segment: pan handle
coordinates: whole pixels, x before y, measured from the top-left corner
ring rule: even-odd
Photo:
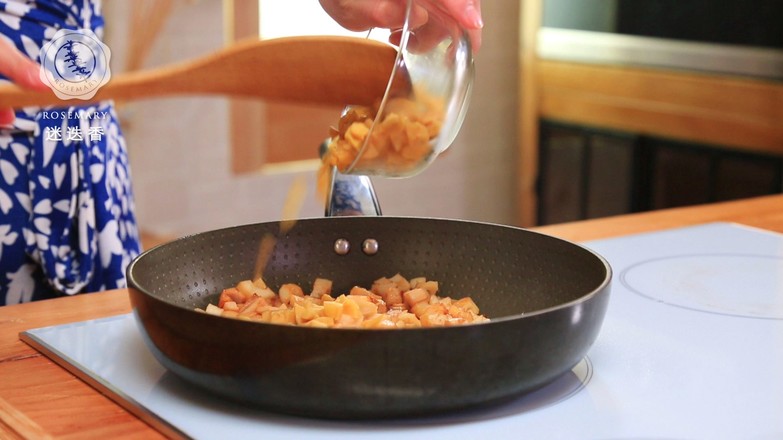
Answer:
[[[381,216],[381,209],[374,188],[369,176],[359,175],[348,175],[340,173],[334,165],[331,170],[331,175],[325,205],[325,217],[350,216]],[[321,153],[325,152],[326,142],[321,145]]]

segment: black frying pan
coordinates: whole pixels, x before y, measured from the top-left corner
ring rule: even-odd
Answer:
[[[440,296],[472,296],[490,323],[446,328],[383,330],[304,328],[242,321],[202,314],[193,310],[215,300],[220,291],[252,276],[260,239],[266,233],[278,233],[278,222],[241,226],[189,236],[144,252],[127,269],[132,304],[150,349],[165,367],[187,381],[223,396],[275,411],[315,417],[360,418],[411,416],[494,403],[540,388],[567,372],[584,357],[597,336],[608,304],[611,269],[604,259],[584,247],[552,237],[517,228],[462,221],[416,218],[368,217],[301,219],[287,235],[280,237],[263,277],[272,288],[288,282],[300,283],[307,292],[316,276],[334,280],[334,292],[345,292],[353,285],[370,286],[374,279],[399,273],[409,278],[423,276],[440,282]],[[379,246],[376,255],[366,255],[361,248],[366,239],[376,239]],[[334,245],[337,239],[346,239],[352,247],[346,255],[335,254]]]

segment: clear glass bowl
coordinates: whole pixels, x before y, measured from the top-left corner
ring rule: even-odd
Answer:
[[[441,153],[451,145],[461,126],[468,106],[474,73],[471,45],[467,32],[461,27],[435,3],[428,0],[408,0],[405,23],[401,31],[389,33],[389,39],[399,47],[392,74],[383,97],[374,107],[346,107],[341,119],[340,129],[330,142],[329,151],[341,160],[333,160],[340,173],[389,177],[409,177],[422,171]],[[377,39],[379,30],[374,30],[372,37]],[[427,23],[419,25],[424,17]]]

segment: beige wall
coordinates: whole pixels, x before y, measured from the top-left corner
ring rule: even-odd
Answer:
[[[230,148],[228,141],[227,102],[221,98],[170,98],[136,102],[119,108],[130,153],[139,220],[143,229],[157,234],[180,235],[234,225],[279,219],[286,191],[295,176],[301,173],[307,177],[311,193],[305,203],[301,217],[320,217],[324,209],[312,193],[315,185],[313,170],[234,176],[230,170]],[[515,173],[518,28],[518,0],[493,0],[482,5],[485,19],[484,45],[476,60],[476,79],[471,106],[460,134],[451,149],[420,175],[402,180],[374,179],[384,215],[429,216],[512,224],[515,220]],[[222,7],[219,0],[203,0],[194,2],[182,2],[153,48],[147,67],[201,55],[223,46]],[[114,71],[121,70],[127,22],[127,1],[112,1],[107,8],[107,37],[112,50]]]

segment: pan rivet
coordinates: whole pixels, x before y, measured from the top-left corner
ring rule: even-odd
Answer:
[[[367,255],[374,255],[378,252],[379,246],[377,240],[373,239],[365,239],[362,245],[362,248],[363,252]]]
[[[334,244],[334,251],[339,255],[346,255],[350,250],[350,243],[345,239],[337,239]]]

